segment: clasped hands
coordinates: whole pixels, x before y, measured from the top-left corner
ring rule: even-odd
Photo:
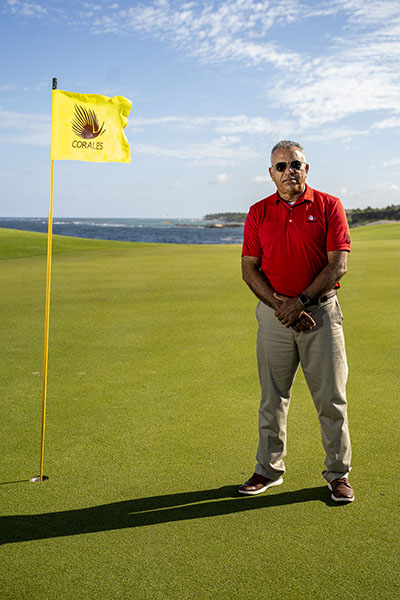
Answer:
[[[276,310],[275,315],[287,328],[292,327],[296,332],[309,331],[316,325],[316,323],[309,313],[305,312],[303,306],[297,297],[292,298],[292,297],[281,296],[274,292],[274,297],[281,302],[280,303]]]

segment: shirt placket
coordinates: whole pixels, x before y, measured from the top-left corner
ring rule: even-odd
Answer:
[[[294,224],[294,209],[297,208],[299,213],[300,212],[301,212],[300,206],[301,208],[305,203],[305,201],[300,202],[302,203],[296,204],[296,203],[291,206],[289,206],[288,217],[288,223],[290,224]]]

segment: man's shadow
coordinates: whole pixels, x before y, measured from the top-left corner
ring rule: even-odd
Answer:
[[[12,543],[106,531],[154,525],[161,523],[203,518],[305,502],[320,501],[330,506],[337,504],[331,500],[326,486],[307,488],[295,491],[262,495],[256,497],[240,496],[237,492],[237,486],[226,486],[220,488],[200,491],[188,492],[134,499],[92,507],[44,514],[7,516],[0,517],[0,544]]]

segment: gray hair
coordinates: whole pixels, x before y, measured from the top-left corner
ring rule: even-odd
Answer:
[[[271,165],[272,163],[272,157],[275,151],[280,150],[288,150],[294,147],[298,148],[299,149],[304,153],[304,149],[301,145],[300,143],[294,141],[286,140],[282,140],[277,143],[274,146],[271,151]]]

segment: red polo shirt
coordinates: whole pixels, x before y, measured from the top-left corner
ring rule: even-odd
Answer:
[[[341,250],[350,251],[350,236],[345,211],[339,199],[306,186],[304,194],[291,206],[276,193],[258,202],[251,207],[245,223],[242,256],[260,257],[262,270],[275,290],[283,295],[294,297],[303,292],[316,277],[328,262],[327,252]]]

